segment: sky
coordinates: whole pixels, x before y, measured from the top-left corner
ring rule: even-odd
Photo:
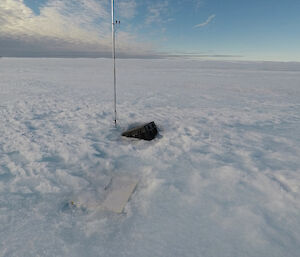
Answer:
[[[178,56],[211,59],[254,60],[277,61],[300,61],[300,0],[165,0],[115,0],[115,8],[116,18],[121,22],[117,29],[117,53],[119,58],[157,58],[165,56]],[[111,25],[110,0],[0,0],[0,56],[51,57],[111,57]]]

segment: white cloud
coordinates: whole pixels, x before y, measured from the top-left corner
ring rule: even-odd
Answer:
[[[207,26],[216,16],[214,13],[213,15],[209,16],[207,20],[205,22],[198,24],[194,26],[195,28]]]
[[[164,2],[160,2],[152,4],[149,6],[148,7],[148,16],[146,17],[145,24],[149,25],[153,23],[163,23],[164,21],[163,17],[166,13],[168,9],[168,1],[162,1]]]
[[[205,3],[204,0],[194,0],[196,8],[197,9],[198,9],[204,6]]]
[[[118,2],[118,8],[120,17],[119,18],[131,19],[132,18],[136,15],[136,12],[137,4],[135,0],[122,0]]]
[[[110,1],[105,0],[50,0],[40,9],[40,13],[36,14],[24,4],[23,0],[0,0],[0,55],[6,56],[6,52],[12,53],[14,50],[20,53],[23,51],[39,52],[44,55],[50,54],[56,51],[63,55],[63,51],[71,53],[98,53],[104,55],[110,55],[111,35]],[[131,54],[136,55],[151,51],[151,47],[141,47],[133,35],[128,32],[118,33],[119,51],[129,55]],[[130,17],[134,16],[135,2],[132,0],[127,0],[122,3],[127,5],[128,9],[127,13],[123,10],[123,16]],[[126,9],[124,5],[122,10]]]

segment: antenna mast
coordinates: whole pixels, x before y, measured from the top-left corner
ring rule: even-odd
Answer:
[[[112,20],[112,49],[113,67],[114,85],[114,122],[116,127],[117,122],[117,118],[116,103],[116,68],[115,45],[115,25],[116,23],[114,15],[114,0],[111,0],[111,4]]]

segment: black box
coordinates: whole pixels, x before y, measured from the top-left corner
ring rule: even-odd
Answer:
[[[158,132],[157,128],[153,120],[152,122],[148,123],[145,124],[129,130],[122,133],[122,136],[129,137],[131,137],[146,140],[150,141],[151,140],[155,138]]]

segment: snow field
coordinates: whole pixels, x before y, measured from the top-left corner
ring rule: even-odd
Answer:
[[[0,256],[221,256],[297,256],[300,251],[300,203],[299,198],[300,172],[300,65],[295,63],[214,62],[189,60],[118,60],[118,128],[113,127],[111,63],[110,59],[15,59],[1,58],[0,64]],[[88,201],[96,206],[102,200],[104,188],[112,177],[123,175],[137,177],[141,181],[122,215],[117,215],[97,209],[73,208],[68,205],[69,200]],[[123,138],[119,135],[132,124],[153,120],[158,124],[161,135],[151,142]]]

